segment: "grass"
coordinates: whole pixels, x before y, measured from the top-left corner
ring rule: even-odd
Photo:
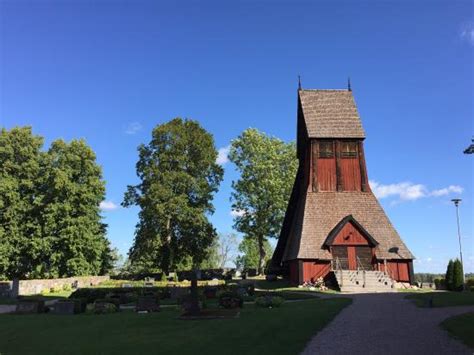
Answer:
[[[7,297],[0,297],[0,305],[12,305],[17,303],[17,301],[18,300],[14,299]]]
[[[474,330],[474,313],[467,313],[457,316],[451,317],[445,320],[440,324],[443,329],[447,330],[450,335],[451,336],[461,341],[472,349],[474,349],[474,336],[473,338]]]
[[[0,353],[11,354],[76,354],[99,353],[104,354],[131,353],[135,354],[154,353],[196,354],[200,353],[213,354],[263,354],[295,354],[300,352],[312,336],[319,331],[345,307],[351,303],[350,299],[339,298],[337,299],[315,299],[283,304],[280,308],[266,309],[249,305],[243,308],[239,318],[223,320],[178,320],[179,312],[176,308],[164,308],[161,312],[153,314],[137,314],[133,312],[125,312],[103,315],[82,314],[73,316],[37,315],[0,315]]]
[[[474,305],[474,292],[429,292],[427,293],[414,293],[406,296],[407,299],[413,300],[415,304],[419,307],[428,307],[430,298],[432,299],[432,307],[446,307],[455,306],[470,305]]]

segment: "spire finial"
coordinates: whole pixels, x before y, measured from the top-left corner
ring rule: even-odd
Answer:
[[[348,76],[348,91],[352,91],[351,86],[350,76],[349,78]]]
[[[301,78],[299,74],[298,77],[298,90],[301,90],[302,89],[301,84]]]

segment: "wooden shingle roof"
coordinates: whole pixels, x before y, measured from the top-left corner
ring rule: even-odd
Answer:
[[[414,259],[414,257],[403,242],[386,215],[378,201],[372,192],[355,192],[306,192],[299,201],[293,225],[287,237],[285,250],[282,261],[297,259],[331,259],[331,254],[324,246],[324,242],[333,229],[347,216],[351,215],[378,243],[375,250],[378,259]]]
[[[299,98],[301,103],[304,119],[309,138],[357,138],[364,139],[365,135],[353,96],[352,91],[344,90],[310,90],[304,89],[298,91]]]

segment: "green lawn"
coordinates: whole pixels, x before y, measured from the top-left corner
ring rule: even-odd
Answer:
[[[122,354],[126,353],[135,354],[155,353],[194,354],[295,354],[299,353],[314,334],[323,328],[339,311],[350,303],[350,299],[337,299],[317,299],[286,303],[279,308],[270,309],[258,308],[253,305],[247,305],[243,308],[239,318],[223,320],[182,321],[177,319],[179,312],[176,308],[164,308],[161,312],[154,314],[139,314],[128,312],[104,315],[83,314],[74,316],[40,315],[0,315],[0,354]]]
[[[428,302],[431,297],[433,301],[433,307],[446,307],[453,306],[470,305],[474,305],[474,292],[430,292],[428,293],[417,293],[411,294],[406,296],[407,299],[413,300],[418,307],[428,307]]]
[[[474,313],[467,313],[461,315],[455,316],[447,319],[441,323],[441,327],[448,331],[451,336],[460,340],[465,344],[474,350],[474,336],[473,338],[474,330]]]

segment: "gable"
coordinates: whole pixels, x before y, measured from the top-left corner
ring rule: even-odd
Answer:
[[[323,244],[326,248],[333,245],[368,245],[374,247],[378,245],[378,243],[363,227],[360,223],[356,221],[352,214],[345,217],[331,230]]]

